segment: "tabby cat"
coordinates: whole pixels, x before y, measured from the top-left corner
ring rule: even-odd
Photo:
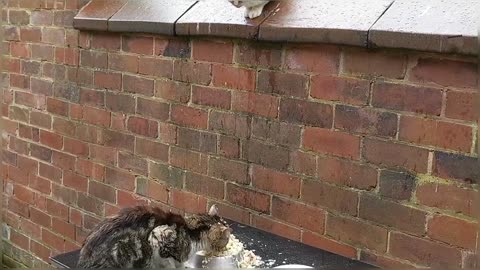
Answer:
[[[97,225],[87,237],[80,252],[80,256],[77,266],[81,268],[183,268],[183,264],[191,255],[200,250],[222,249],[227,245],[231,230],[228,226],[218,215],[218,210],[216,206],[212,206],[208,214],[198,214],[187,217],[164,211],[156,207],[140,206],[125,208],[116,216],[106,219]]]

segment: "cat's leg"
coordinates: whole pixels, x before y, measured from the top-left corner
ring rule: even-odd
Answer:
[[[246,9],[246,12],[245,17],[247,17],[251,19],[253,19],[260,16],[262,13],[264,8],[267,3],[262,3],[262,4],[252,7]]]

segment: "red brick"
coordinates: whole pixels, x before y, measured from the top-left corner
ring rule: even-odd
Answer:
[[[78,49],[74,48],[57,48],[59,47],[55,48],[55,62],[58,64],[64,64],[74,66],[78,66],[79,56],[79,54]]]
[[[16,59],[4,57],[3,65],[5,70],[11,72],[17,73],[21,73],[21,61],[18,59]],[[19,88],[28,88],[29,86],[29,78],[23,75],[11,74],[10,75],[10,76],[14,76],[13,80],[11,77],[11,81],[15,81],[15,85],[20,85]]]
[[[19,229],[24,232],[32,238],[39,239],[41,236],[41,227],[26,219],[22,219],[20,223],[19,224]]]
[[[192,150],[196,150],[201,152],[212,153],[216,153],[217,143],[217,135],[215,134],[188,129],[179,127],[177,130],[177,140],[176,144],[181,147]]]
[[[112,118],[110,128],[114,130],[125,131],[127,131],[126,122],[127,117],[125,114],[121,113],[112,113]]]
[[[10,24],[19,25],[28,25],[30,20],[29,15],[26,10],[8,10],[8,15]]]
[[[36,61],[21,61],[21,73],[27,75],[40,75],[41,67],[41,63]]]
[[[122,50],[126,52],[134,53],[139,54],[152,55],[153,53],[153,45],[154,47],[153,37],[131,36],[122,36]]]
[[[59,185],[53,184],[52,187],[52,197],[58,201],[67,205],[74,206],[72,205],[77,205],[77,200],[78,202],[77,196],[78,198],[77,193],[75,190],[64,187]]]
[[[335,128],[355,133],[391,137],[395,137],[397,132],[397,115],[389,112],[382,112],[365,108],[360,108],[348,106],[338,105],[335,108]]]
[[[206,174],[207,170],[207,165],[208,159],[207,155],[191,151],[181,148],[175,147],[171,147],[170,152],[170,164],[176,167],[182,168],[188,170],[199,173]]]
[[[35,175],[31,174],[29,177],[29,187],[47,195],[49,195],[51,192],[51,183],[49,180],[39,177]]]
[[[57,134],[42,130],[40,130],[40,142],[45,145],[56,149],[62,149],[63,145],[63,137]]]
[[[461,253],[459,250],[452,247],[440,244],[423,239],[394,232],[391,232],[390,241],[389,253],[394,256],[419,264],[427,266],[442,266],[459,267],[462,259]]]
[[[14,43],[10,43],[10,53],[13,57],[26,58],[30,58],[31,54],[31,52],[30,45],[28,44],[16,42]]]
[[[401,171],[381,170],[379,180],[379,194],[385,197],[400,201],[405,200],[411,200],[413,191],[415,189],[417,180],[415,176],[408,172]]]
[[[333,240],[325,237],[324,236],[307,231],[304,231],[302,235],[302,242],[305,244],[336,254],[349,258],[356,259],[357,254],[357,250],[353,247]]]
[[[79,33],[79,47],[82,48],[86,48],[86,49],[90,48],[92,36],[93,35],[89,32],[83,32],[83,31]]]
[[[476,120],[477,115],[474,109],[475,100],[478,100],[478,95],[475,95],[475,93],[464,92],[460,92],[448,91],[447,94],[446,107],[445,112],[445,116],[449,118],[456,119],[471,121]]]
[[[13,87],[25,89],[28,89],[30,86],[30,82],[29,77],[23,75],[15,74],[10,74],[10,86]],[[6,66],[5,62],[7,61],[4,61],[4,66]],[[9,71],[11,71],[10,68]]]
[[[256,74],[255,70],[234,67],[222,65],[213,65],[212,71],[213,81],[213,86],[239,90],[254,91],[256,83]]]
[[[330,154],[336,156],[348,158],[353,159],[359,159],[360,155],[360,138],[349,134],[340,132],[332,131],[326,129],[314,128],[306,128],[304,134],[303,143],[305,148],[321,153]]]
[[[121,189],[132,191],[134,191],[135,187],[135,177],[132,175],[122,170],[113,169],[107,167],[106,170],[105,181],[106,183],[115,187]]]
[[[225,109],[227,110],[230,109],[231,101],[231,94],[229,91],[225,91],[220,89],[204,87],[200,86],[192,86],[192,102],[196,104]]]
[[[41,29],[38,27],[30,27],[26,28],[20,28],[20,38],[22,42],[41,42],[42,36]]]
[[[266,213],[270,213],[270,195],[265,194],[257,191],[239,186],[227,183],[226,190],[226,200],[233,204],[252,209],[259,212]]]
[[[116,158],[117,154],[116,153],[116,149],[109,147],[100,146],[96,145],[89,145],[90,155],[91,158],[107,165],[114,165],[116,162]]]
[[[78,193],[78,207],[89,212],[93,213],[97,215],[103,215],[104,209],[104,203],[101,201],[93,197],[87,195],[83,193]],[[85,214],[84,219],[88,216],[86,215]],[[85,224],[85,219],[84,222]]]
[[[146,140],[137,137],[136,142],[135,153],[139,155],[142,155],[162,161],[168,161],[168,149],[169,149],[168,145],[152,141]]]
[[[133,114],[135,110],[135,99],[133,96],[129,95],[117,94],[107,93],[106,100],[106,107],[111,110],[115,112],[131,113]]]
[[[427,213],[422,211],[373,196],[363,195],[365,196],[361,196],[359,211],[359,217],[366,220],[372,221],[385,226],[389,226],[397,230],[404,231],[413,234],[421,236],[425,233],[425,226],[427,215]]]
[[[232,101],[232,110],[239,111],[249,113],[271,118],[276,118],[278,114],[278,110],[279,98],[268,95],[255,93],[241,92],[233,92]]]
[[[147,201],[129,192],[126,192],[119,190],[117,192],[117,204],[121,207],[129,207],[137,205],[147,205]]]
[[[428,223],[428,227],[427,232],[429,237],[433,239],[441,241],[447,244],[454,245],[463,248],[471,250],[475,250],[476,245],[477,229],[477,224],[473,223],[463,220],[451,217],[445,216],[441,216],[437,215],[430,219]]]
[[[382,108],[393,110],[414,112],[415,113],[433,115],[439,116],[441,112],[442,102],[442,93],[440,89],[420,87],[402,84],[384,83],[377,83],[373,85],[373,89],[372,106]]]
[[[117,71],[121,71],[133,73],[137,73],[139,69],[139,60],[137,56],[129,55],[122,55],[110,53],[108,56],[108,59],[109,69]]]
[[[49,98],[47,100],[47,111],[51,113],[56,114],[63,116],[68,116],[69,108],[68,103],[65,102],[57,99]]]
[[[186,38],[176,38],[168,37],[168,39],[165,37],[161,38],[155,38],[155,55],[162,55],[167,57],[184,58],[190,58],[191,55],[190,40]]]
[[[17,198],[11,197],[10,197],[7,202],[8,208],[9,211],[17,214],[23,217],[28,218],[29,216],[29,206],[28,204],[16,199]],[[30,212],[30,218],[32,219],[31,215],[33,215]]]
[[[206,199],[195,194],[183,191],[177,190],[171,190],[170,196],[172,206],[185,211],[189,213],[205,213],[207,204],[207,200]]]
[[[10,241],[17,246],[25,250],[29,250],[29,238],[13,230],[10,230]]]
[[[44,261],[48,261],[49,260],[52,253],[51,254],[52,251],[47,247],[33,240],[31,240],[30,243],[30,251],[34,254],[39,257]]]
[[[209,175],[216,178],[228,181],[236,182],[242,184],[249,184],[248,173],[248,164],[221,158],[209,158]]]
[[[168,188],[165,184],[159,183],[155,181],[149,180],[146,178],[137,178],[136,193],[153,199],[156,201],[161,201],[159,202],[167,203],[168,199]]]
[[[36,25],[52,25],[53,23],[53,12],[49,10],[35,10],[31,12],[31,24]]]
[[[153,76],[157,77],[172,78],[173,68],[173,61],[168,59],[162,59],[152,58],[140,57],[139,60],[139,66],[138,73],[140,74]]]
[[[91,44],[91,48],[96,49],[119,50],[121,46],[121,42],[120,35],[116,34],[102,33],[96,33],[92,35]]]
[[[303,75],[298,74],[284,73],[273,71],[261,70],[258,74],[258,80],[257,91],[259,92],[273,94],[278,94],[286,96],[292,96],[302,98],[306,98],[308,95],[308,91],[307,86],[309,78]]]
[[[83,222],[83,214],[79,210],[72,208],[70,210],[69,219],[69,223],[73,224],[74,225],[81,226]]]
[[[76,77],[76,81],[79,85],[83,85],[88,86],[90,87],[94,85],[94,71],[90,69],[82,68],[78,68]]]
[[[301,233],[299,229],[286,225],[265,217],[253,215],[252,218],[252,226],[253,226],[261,230],[276,234],[289,239],[296,241],[300,241]]]
[[[240,154],[240,146],[239,139],[231,137],[229,137],[221,135],[219,138],[218,147],[218,154],[227,158],[238,158]]]
[[[478,75],[477,71],[478,67],[477,63],[451,60],[446,59],[426,58],[420,58],[415,66],[411,69],[411,80],[426,83],[434,83],[443,86],[465,88],[477,88],[478,84]]]
[[[408,263],[400,259],[394,258],[387,256],[380,255],[369,252],[370,251],[361,250],[360,253],[360,260],[371,265],[372,265],[385,269],[390,268],[394,268],[398,269],[403,268],[414,268],[414,264]]]
[[[64,220],[68,220],[69,213],[69,209],[67,206],[57,202],[50,199],[47,199],[47,213],[53,217],[57,217],[62,219]]]
[[[30,144],[30,150],[31,150],[30,154],[31,156],[47,162],[51,162],[52,158],[52,150],[49,149],[38,145]]]
[[[65,44],[65,30],[62,28],[43,28],[42,31],[42,42],[44,43],[62,46]]]
[[[48,179],[59,183],[62,176],[62,171],[59,169],[49,165],[48,164],[40,163],[39,166],[39,175]]]
[[[405,75],[407,64],[407,55],[396,53],[377,52],[365,50],[352,49],[344,52],[343,61],[343,72],[347,73],[371,76],[379,76],[397,79],[401,79],[405,77]]]
[[[116,203],[116,192],[114,188],[105,184],[90,180],[89,183],[88,194],[95,197],[105,201],[107,202]]]
[[[401,118],[400,127],[399,139],[405,141],[418,144],[431,145],[443,148],[469,153],[471,150],[473,139],[473,132],[472,128],[468,126],[445,122],[419,118],[405,116]]]
[[[253,186],[259,189],[275,193],[277,193],[289,196],[289,197],[298,198],[300,194],[300,189],[301,181],[298,177],[279,172],[258,166],[254,165],[251,171],[251,177]]]
[[[314,232],[323,233],[325,226],[326,213],[322,210],[301,204],[295,202],[282,199],[277,197],[273,197],[272,204],[272,216],[279,219],[287,222],[294,225],[310,230]]]
[[[73,239],[75,238],[75,226],[72,224],[67,223],[67,222],[57,218],[53,218],[52,221],[52,231],[61,235],[68,238]]]
[[[224,63],[228,64],[232,63],[233,55],[233,43],[229,41],[211,40],[192,40],[192,56],[194,60],[213,62]]]
[[[342,185],[359,189],[368,190],[374,189],[377,185],[377,180],[378,174],[377,170],[369,166],[335,158],[323,157],[319,157],[317,170],[319,179],[328,182],[339,185]]]
[[[31,190],[21,185],[14,184],[13,191],[13,195],[20,201],[24,203],[31,204],[33,204],[34,198],[34,191]]]
[[[333,122],[333,110],[331,105],[307,101],[303,100],[291,99],[282,99],[280,103],[280,114],[279,116],[280,120],[295,124],[303,124],[311,126],[326,127],[331,127]]]
[[[428,158],[428,150],[411,146],[390,142],[371,139],[365,139],[363,149],[363,155],[366,160],[375,164],[393,167],[401,167],[410,170],[423,173],[427,172]],[[395,156],[391,154],[395,152]]]
[[[298,46],[292,47],[287,48],[286,53],[285,59],[287,68],[290,69],[302,71],[315,72],[325,74],[335,74],[338,72],[340,55],[340,51],[338,47],[325,45],[319,46],[320,45],[311,46],[307,46],[302,45]]]
[[[44,227],[49,228],[51,227],[51,218],[49,215],[34,208],[30,208],[30,220],[35,223]]]
[[[445,210],[453,211],[456,213],[461,213],[470,216],[474,216],[474,205],[475,191],[470,189],[465,189],[452,185],[447,185],[435,183],[425,183],[417,187],[416,194],[417,199],[420,204]]]
[[[276,122],[265,119],[257,118],[253,118],[252,125],[252,136],[277,144],[288,146],[298,147],[300,145],[301,133],[301,127],[297,126],[287,123]]]
[[[69,171],[64,171],[63,179],[63,183],[65,187],[69,187],[82,192],[87,192],[88,188],[88,181],[86,177],[81,176]]]
[[[148,175],[148,165],[146,160],[145,159],[129,153],[120,152],[119,154],[118,161],[118,167],[135,173],[138,174],[146,176]]]
[[[248,137],[250,133],[249,123],[250,121],[249,117],[233,113],[220,112],[216,111],[211,111],[209,118],[209,129],[224,134],[244,138]]]
[[[138,97],[137,100],[137,105],[136,112],[141,115],[154,118],[157,120],[164,121],[168,120],[169,117],[170,107],[168,103],[160,102],[156,100],[145,99],[143,98]]]
[[[196,128],[206,129],[208,120],[208,112],[203,110],[185,106],[181,105],[173,105],[172,108],[171,117],[172,121],[180,125],[189,127]]]
[[[51,129],[51,124],[52,122],[51,115],[44,113],[35,111],[31,111],[30,114],[30,123],[34,125],[48,129]]]
[[[356,215],[357,211],[358,199],[358,193],[350,190],[342,189],[338,187],[319,182],[308,180],[304,180],[302,186],[301,197],[302,201],[316,206],[329,208],[346,214],[352,215]]]
[[[76,172],[80,174],[81,175],[101,181],[105,180],[104,179],[105,173],[105,168],[103,165],[99,164],[93,163],[89,160],[87,160],[77,159],[76,168]]]
[[[53,62],[54,58],[54,47],[49,45],[36,44],[32,44],[32,48],[31,46],[32,52],[32,58],[35,59],[51,61]]]
[[[95,78],[95,82],[94,83],[96,87],[101,88],[105,88],[111,90],[116,90],[120,91],[121,90],[122,78],[120,73],[107,72],[99,71],[95,71],[95,75],[94,73]]]
[[[131,116],[128,120],[127,125],[128,130],[136,134],[140,135],[154,138],[158,137],[158,122],[138,117]]]
[[[280,170],[287,170],[289,163],[289,151],[285,148],[272,145],[268,145],[258,141],[254,140],[250,140],[242,144],[243,148],[242,152],[245,159],[249,161],[263,166],[269,168]]]
[[[342,242],[358,245],[369,249],[381,252],[385,252],[387,248],[387,237],[388,231],[380,227],[368,224],[359,220],[334,216],[330,214],[327,219],[326,235]]]
[[[28,155],[29,151],[28,146],[28,142],[21,140],[15,137],[10,137],[9,148],[18,154],[21,154]],[[19,156],[18,156],[17,159],[21,157]]]
[[[221,181],[205,176],[197,174],[191,173],[187,173],[185,182],[185,186],[186,190],[193,192],[193,193],[222,200],[224,199],[224,188],[225,182]]]
[[[124,74],[123,77],[123,91],[131,93],[136,93],[147,96],[153,96],[154,94],[154,80],[141,77],[138,77]]]
[[[467,184],[475,184],[480,182],[480,168],[478,165],[478,159],[473,157],[463,155],[447,153],[440,152],[436,152],[435,155],[433,169],[433,175],[448,179],[455,179]]]
[[[159,163],[149,162],[149,177],[157,179],[169,186],[177,188],[182,188],[183,186],[185,175],[185,171],[179,168]],[[204,163],[206,169],[206,162],[205,164]],[[201,172],[204,173],[206,172]]]
[[[76,138],[85,142],[98,144],[103,142],[104,141],[102,135],[103,137],[102,131],[100,128],[83,124],[78,124],[77,122],[77,127],[75,131],[75,136]]]
[[[53,151],[52,156],[52,161],[53,165],[65,170],[73,170],[75,165],[75,159],[76,157],[61,152]]]
[[[282,61],[282,49],[280,45],[273,43],[271,44],[263,42],[243,42],[238,43],[236,50],[235,58],[235,62],[244,65],[264,67],[271,68],[280,68]]]
[[[197,63],[177,60],[174,63],[174,67],[173,78],[174,80],[183,82],[199,84],[204,85],[209,85],[211,81],[211,77],[212,71],[211,64],[203,63]]]
[[[85,143],[81,141],[65,137],[64,140],[64,151],[79,156],[88,156],[89,152],[88,144]]]
[[[108,58],[107,53],[98,51],[82,50],[80,52],[80,62],[81,66],[86,67],[99,68],[103,69],[107,69],[108,65],[108,61],[107,60]]]
[[[155,96],[164,99],[178,102],[183,103],[187,103],[190,99],[190,84],[168,80],[157,80],[155,84]]]

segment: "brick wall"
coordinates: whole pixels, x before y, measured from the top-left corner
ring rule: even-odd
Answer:
[[[142,203],[149,203],[180,212],[199,212],[215,201],[225,216],[332,252],[382,266],[412,265],[417,266],[443,265],[469,267],[474,264],[474,252],[478,244],[473,202],[480,173],[476,155],[477,126],[473,106],[477,82],[475,59],[471,58],[400,51],[369,51],[337,46],[272,44],[226,40],[183,39],[168,37],[78,32],[71,27],[75,11],[86,1],[66,0],[10,1],[2,14],[5,21],[3,92],[3,137],[4,217],[3,236],[7,255],[28,266],[43,265],[51,255],[79,248],[86,234],[98,221],[122,207]]]

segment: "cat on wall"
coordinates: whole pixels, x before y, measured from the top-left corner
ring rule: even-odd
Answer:
[[[123,209],[118,215],[106,219],[98,224],[86,238],[80,252],[80,256],[77,267],[84,268],[181,268],[191,255],[200,250],[211,250],[224,248],[227,244],[230,236],[231,230],[219,216],[217,207],[213,205],[207,214],[198,214],[186,217],[172,213],[168,213],[156,207],[140,206]]]

